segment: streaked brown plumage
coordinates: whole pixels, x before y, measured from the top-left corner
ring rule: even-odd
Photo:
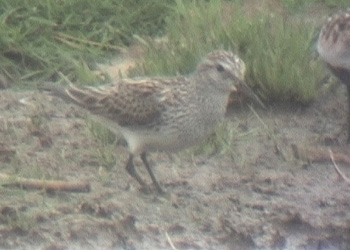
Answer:
[[[325,61],[327,65],[333,74],[346,86],[348,94],[348,108],[347,113],[348,138],[347,140],[350,144],[350,9],[346,10],[342,10],[338,12],[328,19],[328,20],[324,25],[321,31],[319,36],[317,48],[321,58]]]
[[[194,73],[187,77],[163,78],[129,79],[122,80],[115,83],[99,87],[79,87],[71,85],[68,89],[56,85],[48,87],[52,92],[66,100],[70,101],[89,111],[112,130],[123,135],[128,144],[130,155],[126,168],[129,174],[135,178],[143,187],[147,186],[135,170],[133,162],[133,156],[140,155],[158,191],[162,192],[161,188],[154,176],[146,158],[146,152],[159,151],[175,152],[194,145],[210,134],[218,123],[223,120],[230,93],[241,87],[244,79],[245,64],[238,56],[226,51],[214,51],[206,56]]]

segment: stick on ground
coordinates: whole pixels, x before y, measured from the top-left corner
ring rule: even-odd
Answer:
[[[89,182],[73,181],[75,182],[70,181],[50,180],[44,180],[30,179],[12,176],[5,174],[0,173],[0,181],[2,186],[13,186],[22,188],[27,189],[34,189],[45,190],[50,192],[55,191],[80,192],[89,192],[91,188]]]

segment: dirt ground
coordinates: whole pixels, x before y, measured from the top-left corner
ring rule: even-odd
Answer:
[[[350,249],[350,184],[336,172],[334,165],[330,160],[330,148],[342,173],[350,178],[350,146],[345,144],[346,90],[339,84],[334,91],[319,97],[317,101],[308,107],[271,105],[265,110],[240,107],[229,111],[228,126],[238,125],[239,133],[246,134],[233,143],[231,153],[211,155],[190,155],[188,151],[169,156],[164,153],[151,153],[150,158],[157,178],[168,194],[163,196],[142,193],[137,182],[128,175],[124,168],[127,158],[127,152],[121,144],[112,147],[117,163],[114,167],[105,168],[97,149],[102,148],[101,141],[92,136],[87,126],[86,115],[81,110],[45,93],[33,91],[0,90],[0,173],[29,178],[90,182],[91,192],[46,192],[42,190],[27,190],[6,185],[0,186],[0,249],[7,249],[326,249]],[[138,160],[138,170],[146,180],[151,181]],[[3,180],[1,184],[12,182]]]

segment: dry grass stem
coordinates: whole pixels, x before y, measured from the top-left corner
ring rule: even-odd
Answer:
[[[165,233],[166,237],[169,244],[173,250],[177,250],[177,249],[174,245],[168,233],[166,231]]]
[[[334,159],[334,157],[333,153],[331,149],[329,149],[329,152],[331,160],[336,171],[341,178],[349,184],[350,184],[350,179],[345,176],[341,171],[336,163]]]

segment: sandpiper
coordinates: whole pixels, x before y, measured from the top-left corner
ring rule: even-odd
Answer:
[[[209,53],[200,63],[191,75],[171,78],[141,78],[120,80],[114,83],[97,87],[80,87],[72,85],[65,87],[54,84],[49,88],[54,94],[87,110],[96,118],[116,133],[121,133],[127,142],[130,154],[126,167],[127,172],[138,181],[141,186],[148,189],[146,184],[135,169],[133,160],[135,156],[140,156],[158,192],[162,193],[162,190],[152,171],[147,159],[146,153],[154,151],[176,152],[196,144],[212,133],[217,124],[223,120],[230,93],[241,89],[250,95],[244,82],[245,64],[239,57],[231,52],[221,50]]]
[[[348,135],[347,142],[350,143],[350,9],[346,10],[342,10],[338,12],[329,18],[322,28],[319,37],[317,47],[318,52],[320,56],[325,62],[333,74],[346,86],[348,94],[348,112],[347,117]]]

